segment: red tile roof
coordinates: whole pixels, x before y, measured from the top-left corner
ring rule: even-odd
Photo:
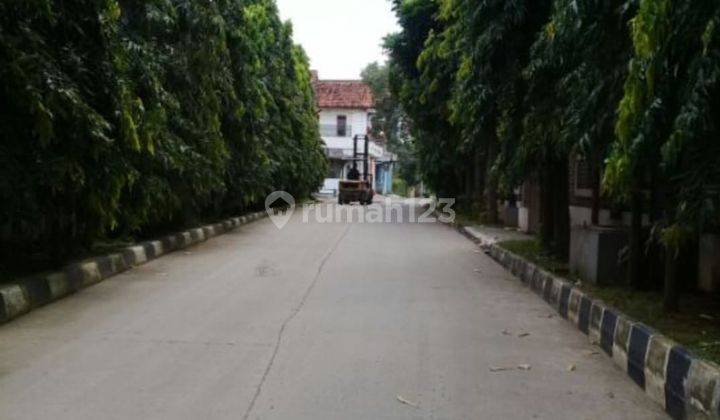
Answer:
[[[367,109],[374,107],[374,101],[370,86],[359,80],[318,80],[314,84],[317,102],[319,108],[344,108]]]

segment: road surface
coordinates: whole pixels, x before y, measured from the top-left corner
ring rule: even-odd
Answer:
[[[298,212],[281,231],[268,220],[259,221],[198,246],[163,257],[0,327],[0,419],[13,419],[479,419],[664,419],[664,414],[606,356],[596,353],[585,337],[565,321],[554,316],[552,309],[455,231],[441,224],[385,223],[306,223]],[[494,367],[514,368],[493,373]]]

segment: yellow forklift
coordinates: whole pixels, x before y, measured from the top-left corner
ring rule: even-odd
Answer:
[[[358,202],[362,205],[368,205],[372,203],[374,196],[373,181],[372,176],[368,173],[369,165],[369,137],[366,135],[363,136],[355,135],[353,139],[353,152],[352,167],[348,173],[346,179],[339,182],[338,204],[349,204],[353,202]],[[364,153],[360,154],[358,151],[358,141],[361,136],[365,140],[364,149]],[[358,161],[364,161],[362,179],[358,168]]]

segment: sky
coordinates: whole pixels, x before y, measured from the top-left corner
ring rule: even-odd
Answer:
[[[381,47],[382,40],[388,33],[397,32],[399,28],[389,0],[276,0],[282,20],[292,20],[294,31],[294,40],[303,46],[311,61],[311,69],[318,70],[320,79],[358,79],[363,68],[372,61],[384,62],[386,58]]]

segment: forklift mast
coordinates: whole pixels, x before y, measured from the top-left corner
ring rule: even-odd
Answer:
[[[363,180],[366,181],[368,180],[369,155],[369,135],[363,135],[365,141],[363,157],[364,166],[363,175]],[[355,135],[353,139],[353,168],[357,171],[357,163],[359,154],[358,151],[358,140],[361,135]]]

